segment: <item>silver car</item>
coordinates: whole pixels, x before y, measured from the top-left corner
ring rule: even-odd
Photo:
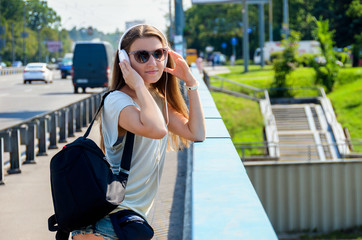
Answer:
[[[48,68],[46,63],[28,63],[23,72],[23,74],[24,84],[29,83],[31,83],[33,81],[43,81],[46,83],[52,83],[53,78],[53,74],[51,70]]]

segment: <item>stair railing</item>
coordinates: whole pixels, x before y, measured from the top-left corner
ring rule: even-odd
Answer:
[[[320,104],[325,114],[326,118],[327,121],[334,135],[338,150],[340,154],[346,155],[350,153],[350,152],[349,148],[343,147],[343,146],[348,140],[345,135],[343,129],[341,125],[337,120],[333,107],[328,97],[327,97],[323,88],[319,88],[321,95],[320,99]]]
[[[279,141],[275,118],[272,112],[271,104],[268,92],[266,89],[257,88],[218,76],[212,76],[209,78],[221,80],[220,87],[212,86],[211,84],[210,88],[215,91],[223,92],[234,96],[241,97],[259,102],[260,109],[263,116],[264,123],[265,127],[265,133],[267,142],[271,142],[275,144],[268,144],[268,149],[270,157],[279,157],[279,150],[278,145]],[[225,82],[230,83],[234,86],[242,87],[243,93],[230,90],[225,87]]]

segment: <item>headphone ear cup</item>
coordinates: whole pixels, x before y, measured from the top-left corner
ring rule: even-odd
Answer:
[[[127,60],[129,64],[130,62],[130,61],[129,57],[127,53],[123,48],[121,51],[120,49],[118,55],[119,57],[119,61],[122,62],[123,60]]]

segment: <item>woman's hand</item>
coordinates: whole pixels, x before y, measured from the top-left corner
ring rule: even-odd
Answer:
[[[128,61],[124,60],[123,61],[119,63],[120,68],[122,72],[123,78],[124,78],[126,83],[131,89],[136,90],[136,88],[140,88],[138,87],[144,86],[144,82],[141,76],[133,69]]]
[[[181,55],[180,55],[176,52],[170,49],[171,50],[168,50],[169,57],[170,57],[174,60],[175,64],[175,68],[174,69],[166,67],[164,71],[169,73],[182,80],[185,81],[186,85],[189,86],[193,86],[197,84],[197,83],[191,72],[191,71],[187,63]]]

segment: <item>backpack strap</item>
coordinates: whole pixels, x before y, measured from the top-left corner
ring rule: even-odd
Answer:
[[[131,161],[132,157],[134,141],[134,136],[136,136],[132,133],[127,131],[126,136],[126,140],[124,149],[121,162],[121,168],[128,171],[130,170]]]
[[[134,134],[130,132],[127,131],[126,135],[126,139],[125,146],[121,162],[121,168],[128,171],[130,170],[131,160],[133,151],[134,139]],[[92,127],[95,120],[102,108],[104,104],[105,98],[112,92],[116,90],[114,90],[106,92],[102,97],[102,100],[100,105],[97,110],[95,115],[92,120],[87,130],[83,136],[85,139],[89,134],[90,132]]]
[[[48,220],[48,227],[49,231],[53,231],[51,232],[57,231],[55,238],[57,240],[68,240],[69,238],[70,232],[65,231],[59,228],[59,225],[58,227],[57,222],[55,214],[53,214]]]
[[[116,90],[112,90],[107,92],[102,96],[102,100],[101,103],[96,112],[96,113],[93,118],[87,130],[83,136],[85,139],[89,134],[90,132],[94,122],[96,119],[104,104],[105,98],[112,92]]]

